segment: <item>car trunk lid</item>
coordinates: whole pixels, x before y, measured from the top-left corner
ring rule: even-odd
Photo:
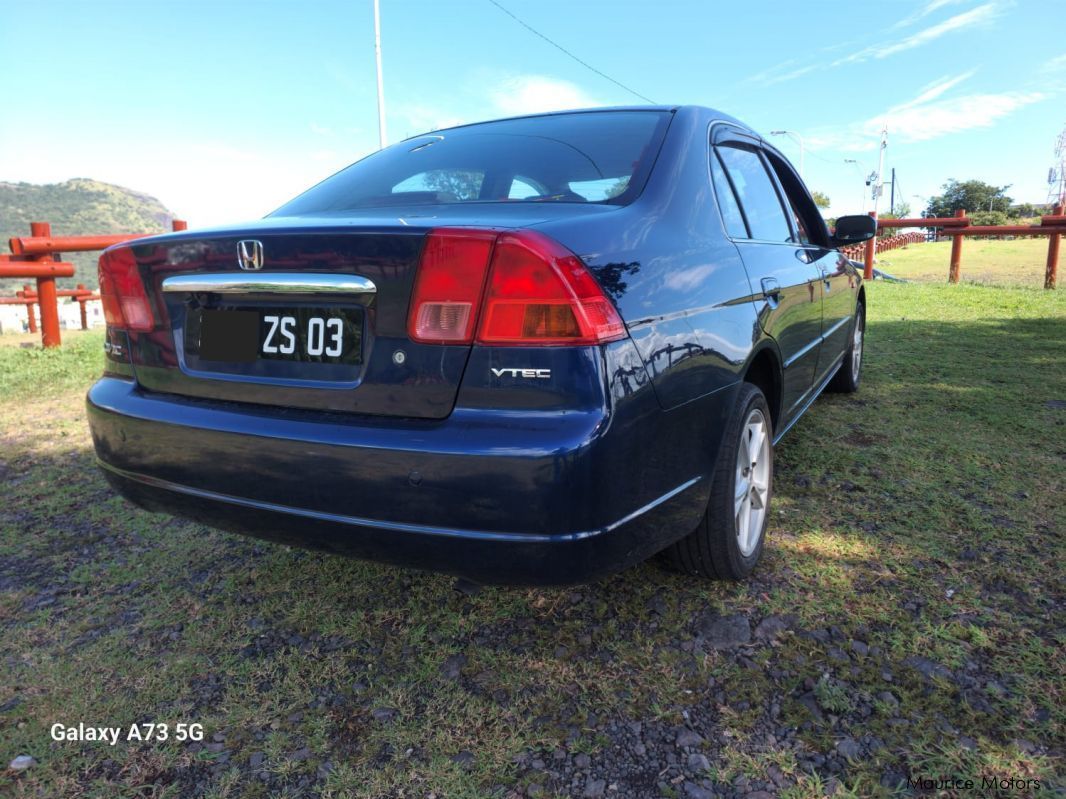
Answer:
[[[358,218],[270,219],[245,227],[165,236],[126,244],[146,289],[154,323],[152,330],[129,332],[129,354],[137,382],[146,390],[212,400],[254,403],[285,408],[432,419],[446,418],[453,408],[470,349],[468,344],[419,343],[408,337],[407,320],[412,288],[427,233],[442,226],[469,226],[501,230],[530,226],[577,209],[528,205],[483,209],[476,215],[465,209]],[[609,212],[593,205],[583,212]],[[267,348],[293,351],[264,353]]]

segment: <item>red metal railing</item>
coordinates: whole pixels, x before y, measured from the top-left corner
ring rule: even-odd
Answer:
[[[52,236],[50,222],[31,222],[31,235],[27,237],[14,237],[9,240],[10,255],[0,253],[0,278],[36,278],[36,292],[28,285],[13,298],[0,298],[0,304],[22,304],[27,307],[30,332],[36,332],[36,323],[33,305],[38,305],[40,312],[42,341],[43,347],[55,347],[61,344],[58,305],[58,296],[74,297],[80,304],[82,327],[87,327],[86,302],[100,298],[81,285],[75,290],[56,290],[55,278],[74,277],[74,264],[57,260],[61,253],[82,252],[101,250],[118,243],[155,234],[148,233],[95,236]],[[187,223],[181,220],[172,220],[172,230],[179,231],[187,229]]]
[[[887,236],[878,236],[875,243],[875,252],[880,253],[907,246],[910,244],[923,243],[926,239],[925,235],[919,232],[910,232]],[[860,243],[839,248],[841,253],[854,260],[860,260],[864,259],[867,247],[867,243]]]
[[[1066,216],[1062,205],[1056,205],[1052,214],[1043,216],[1039,225],[1001,225],[995,226],[973,225],[964,210],[957,211],[955,217],[937,218],[886,219],[878,220],[878,228],[939,228],[944,234],[952,237],[952,244],[948,279],[949,283],[958,283],[961,269],[963,236],[1049,236],[1044,289],[1055,289],[1057,285],[1057,276],[1061,237],[1066,231]],[[864,278],[870,279],[873,275],[873,259],[877,238],[866,242]]]

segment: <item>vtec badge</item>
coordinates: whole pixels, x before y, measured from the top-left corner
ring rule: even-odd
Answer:
[[[495,377],[509,376],[515,378],[546,379],[551,379],[551,369],[515,368],[501,368],[503,369],[492,368],[491,370]]]

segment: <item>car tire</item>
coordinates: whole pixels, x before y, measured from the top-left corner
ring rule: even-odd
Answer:
[[[850,342],[842,364],[826,388],[827,391],[838,393],[853,393],[858,390],[860,384],[865,334],[865,305],[861,302],[856,305],[855,319],[851,331]]]
[[[749,575],[761,557],[768,522],[773,479],[773,443],[772,422],[768,403],[761,390],[755,385],[742,383],[731,415],[725,428],[713,474],[708,506],[698,528],[665,550],[664,557],[670,566],[684,573],[713,579],[740,580]],[[748,485],[746,492],[741,482]]]

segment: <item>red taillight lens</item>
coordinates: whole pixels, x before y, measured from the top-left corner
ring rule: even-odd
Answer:
[[[477,338],[480,343],[496,345],[582,345],[603,343],[624,337],[624,324],[612,304],[579,258],[548,237],[532,231],[502,234],[496,242]]]
[[[415,342],[468,344],[475,340],[495,346],[582,345],[605,343],[625,336],[624,322],[579,258],[544,234],[528,231],[498,234],[494,231],[440,228],[429,232],[419,265],[408,321],[408,333]]]
[[[430,232],[427,236],[416,277],[408,324],[408,332],[412,340],[427,343],[471,343],[492,247],[496,234],[490,231],[441,228]]]
[[[154,326],[150,303],[133,254],[129,248],[120,247],[106,252],[99,259],[98,271],[101,299],[107,325],[142,332],[151,331]]]

